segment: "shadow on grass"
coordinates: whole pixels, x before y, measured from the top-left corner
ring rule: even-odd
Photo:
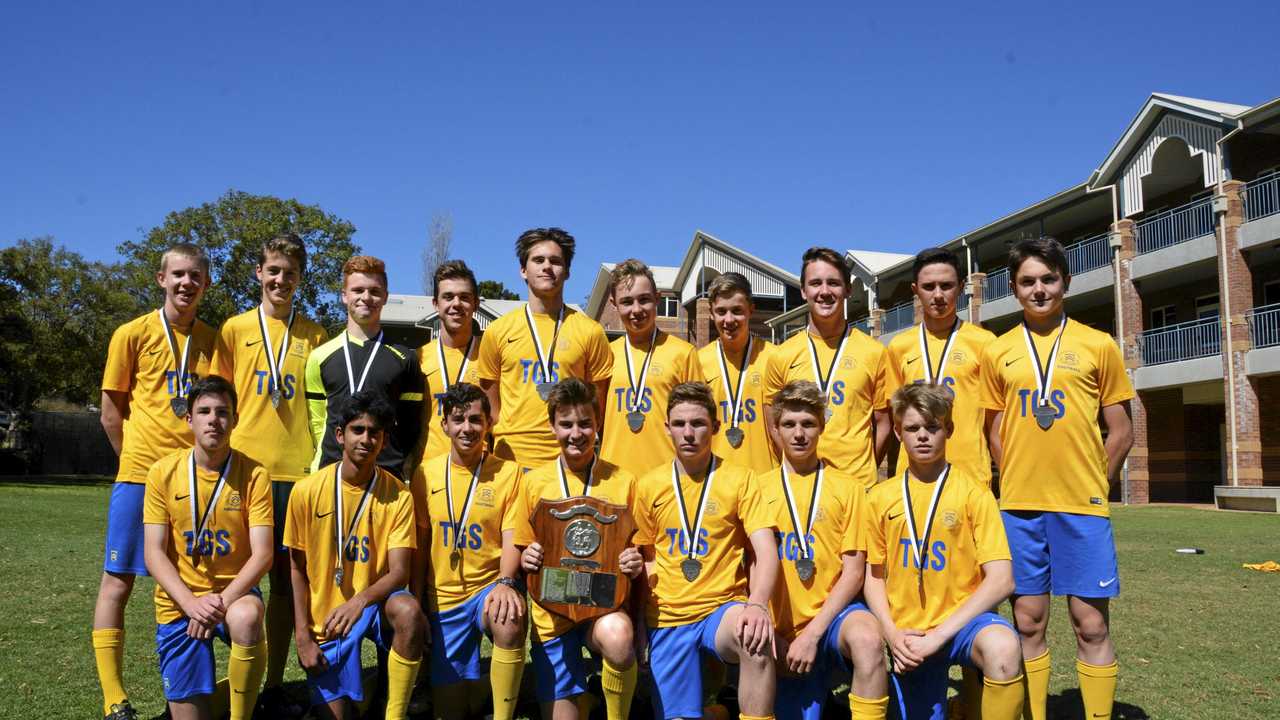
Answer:
[[[27,488],[40,488],[54,486],[96,486],[109,485],[114,482],[114,478],[107,476],[84,476],[80,475],[72,476],[16,476],[0,476],[0,487]]]
[[[1085,717],[1081,695],[1078,689],[1073,688],[1058,694],[1048,696],[1047,711],[1048,720],[1074,720]],[[1150,716],[1143,708],[1116,700],[1114,704],[1112,717],[1116,720],[1150,720]]]

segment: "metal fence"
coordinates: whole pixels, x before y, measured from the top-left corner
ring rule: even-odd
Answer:
[[[870,318],[868,317],[852,322],[852,326],[863,332],[863,333],[870,334]]]
[[[1260,348],[1280,345],[1280,303],[1257,307],[1247,312],[1246,316],[1249,324],[1251,344],[1253,348]]]
[[[1000,268],[989,273],[986,278],[984,292],[984,302],[995,300],[1011,295],[1012,293],[1009,282],[1009,276],[1007,268]]]
[[[1111,260],[1111,249],[1108,241],[1109,233],[1104,233],[1073,244],[1065,248],[1069,268],[1072,275],[1078,275],[1088,271],[1109,265]]]
[[[1151,330],[1144,331],[1140,339],[1143,362],[1147,365],[1155,365],[1212,356],[1220,353],[1221,338],[1219,317],[1215,316],[1199,320],[1182,323]]]
[[[1280,172],[1265,177],[1256,179],[1247,183],[1245,189],[1244,208],[1246,221],[1253,220],[1275,214],[1280,213]]]
[[[1214,232],[1214,216],[1212,206],[1212,198],[1204,198],[1139,221],[1136,226],[1136,245],[1138,254],[1147,253],[1184,242]]]
[[[893,307],[885,311],[882,328],[883,333],[891,333],[911,326],[914,322],[914,301],[909,301]]]

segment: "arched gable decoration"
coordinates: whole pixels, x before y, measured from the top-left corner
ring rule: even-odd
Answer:
[[[1205,188],[1214,186],[1218,181],[1217,141],[1222,138],[1223,131],[1221,127],[1173,114],[1165,114],[1124,168],[1119,181],[1122,217],[1130,217],[1143,211],[1142,178],[1151,174],[1152,161],[1159,146],[1168,139],[1175,137],[1185,142],[1192,156],[1200,155]]]

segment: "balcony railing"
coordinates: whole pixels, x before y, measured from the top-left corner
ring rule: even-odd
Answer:
[[[1280,302],[1269,305],[1257,307],[1245,313],[1249,323],[1251,344],[1255,349],[1280,345]]]
[[[1215,316],[1200,320],[1192,321],[1150,330],[1144,331],[1140,339],[1143,362],[1147,365],[1154,365],[1175,362],[1216,355],[1220,353],[1221,338],[1219,317]]]
[[[1065,248],[1069,268],[1072,275],[1078,275],[1110,264],[1111,258],[1111,249],[1108,241],[1109,233],[1103,233],[1073,244]]]
[[[968,308],[970,303],[970,294],[962,287],[960,290],[957,302],[957,310],[964,310]]]
[[[1246,184],[1244,201],[1245,219],[1249,221],[1275,214],[1280,213],[1280,172],[1253,180]]]
[[[1007,268],[1000,268],[987,274],[984,291],[984,302],[995,300],[1011,295],[1012,293],[1009,282],[1009,276]]]
[[[893,307],[885,311],[882,323],[882,329],[883,333],[891,333],[911,326],[914,322],[914,312],[913,301],[909,301]]]
[[[870,318],[864,317],[864,318],[857,320],[852,323],[853,327],[869,335],[870,333]]]
[[[1205,198],[1139,221],[1136,226],[1136,246],[1138,254],[1147,253],[1194,239],[1214,232],[1214,218],[1212,206],[1212,198]]]

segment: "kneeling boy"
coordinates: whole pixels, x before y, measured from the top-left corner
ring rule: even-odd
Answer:
[[[781,444],[783,465],[756,478],[759,488],[778,530],[781,579],[770,602],[777,625],[780,666],[775,711],[778,719],[819,720],[835,674],[841,683],[853,673],[850,701],[854,718],[862,714],[868,698],[882,698],[888,693],[883,648],[876,620],[860,600],[866,563],[859,533],[865,493],[864,485],[855,477],[827,465],[818,456],[819,439],[825,426],[825,398],[816,383],[801,380],[788,383],[770,400],[770,421]],[[882,714],[884,705],[871,700]]]
[[[363,390],[343,399],[336,415],[335,439],[342,453],[338,461],[299,481],[290,497],[284,543],[290,550],[298,658],[308,676],[311,698],[319,717],[341,719],[353,715],[351,703],[364,701],[361,665],[361,642],[367,638],[389,652],[385,717],[389,720],[403,720],[421,660],[426,624],[419,604],[405,588],[409,581],[411,557],[416,544],[412,498],[399,479],[377,465],[378,455],[395,420],[395,409],[380,392]]]
[[[584,645],[604,660],[601,681],[608,718],[616,720],[628,717],[637,677],[633,623],[625,608],[579,624],[551,612],[535,603],[531,611],[533,630],[531,653],[537,677],[537,695],[545,720],[574,720],[580,715],[574,698],[587,690],[587,672],[582,651]],[[522,481],[520,523],[514,542],[522,548],[521,567],[526,574],[537,574],[543,566],[543,549],[534,536],[529,518],[541,499],[560,500],[576,496],[589,496],[617,505],[631,507],[636,479],[632,474],[596,456],[595,445],[599,428],[595,387],[572,377],[558,383],[550,393],[547,402],[552,429],[561,448],[560,458],[525,474]],[[635,547],[626,547],[619,556],[619,568],[634,579],[643,568],[643,558]]]
[[[210,716],[210,698],[217,682],[212,637],[231,642],[229,672],[232,720],[249,720],[256,701],[266,664],[266,650],[262,641],[264,606],[256,585],[271,565],[273,551],[271,485],[267,472],[258,464],[230,447],[231,432],[236,423],[236,393],[228,381],[215,375],[194,382],[187,397],[188,419],[196,445],[164,457],[151,467],[147,477],[144,511],[144,554],[147,571],[155,578],[156,642],[163,685],[171,716],[177,720]]]
[[[935,385],[913,384],[898,389],[891,400],[895,431],[906,452],[909,466],[900,477],[874,486],[868,495],[867,521],[864,527],[870,573],[865,581],[865,599],[878,620],[891,652],[899,716],[905,720],[945,717],[948,668],[957,664],[975,667],[984,674],[981,715],[986,720],[1011,720],[1021,716],[1024,695],[1020,641],[1010,622],[991,611],[1014,591],[1009,548],[996,503],[988,488],[946,462],[946,442],[953,429],[950,392]]]
[[[648,580],[645,617],[656,716],[667,719],[702,717],[701,654],[740,666],[739,701],[742,719],[772,718],[774,695],[774,629],[768,605],[777,578],[778,564],[773,522],[766,511],[751,470],[722,463],[711,451],[711,442],[719,427],[715,403],[709,387],[702,383],[682,383],[671,390],[666,423],[677,457],[639,478],[633,506],[637,529],[635,542],[644,556]],[[754,561],[749,584],[744,561],[749,551]]]
[[[481,678],[480,649],[481,637],[489,634],[494,644],[489,671],[495,720],[508,720],[513,717],[524,667],[525,622],[524,585],[518,578],[520,557],[513,538],[517,526],[519,481],[517,465],[486,452],[491,410],[486,393],[477,386],[458,382],[447,389],[441,403],[441,422],[451,444],[449,452],[424,461],[415,471],[410,484],[418,510],[418,525],[426,550],[428,576],[414,589],[420,598],[425,593],[431,634],[431,678],[434,716],[441,719],[466,716],[467,682]]]

